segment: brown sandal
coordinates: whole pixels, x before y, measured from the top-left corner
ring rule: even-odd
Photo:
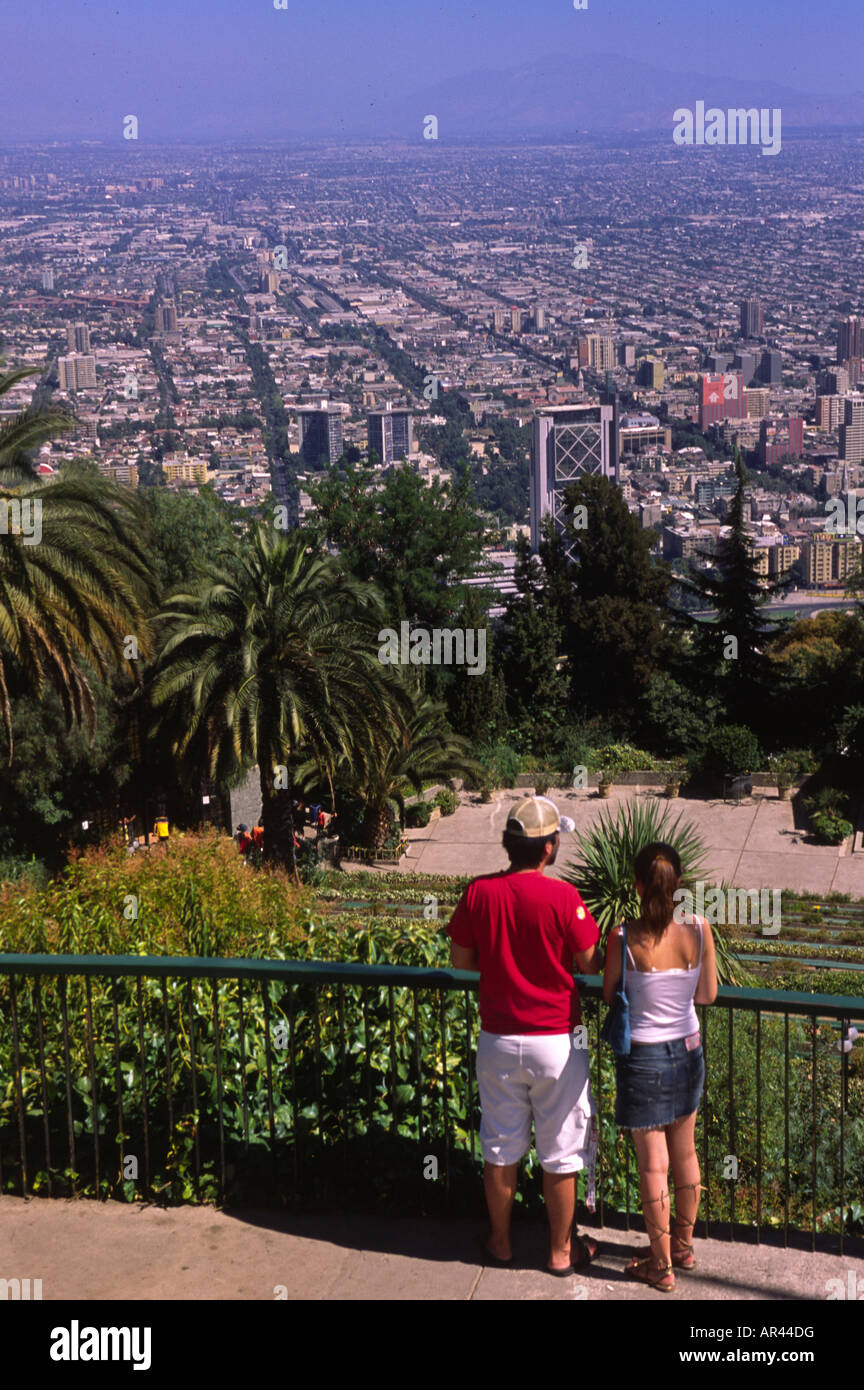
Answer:
[[[628,1263],[625,1267],[625,1273],[631,1274],[636,1281],[646,1284],[663,1293],[672,1293],[675,1288],[674,1272],[672,1264],[657,1266],[652,1255],[642,1258],[636,1258]],[[666,1282],[671,1278],[672,1282]]]

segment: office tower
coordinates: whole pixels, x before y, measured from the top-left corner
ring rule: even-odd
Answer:
[[[608,334],[589,334],[587,338],[587,365],[595,371],[607,371],[613,369],[615,365],[615,346],[612,337]]]
[[[540,305],[535,305],[533,313],[533,319],[535,331],[539,333],[545,332],[546,328],[546,308]]]
[[[758,372],[758,377],[761,382],[768,385],[779,385],[782,381],[782,355],[779,351],[767,350],[762,351]]]
[[[857,316],[850,316],[841,320],[838,331],[838,346],[837,350],[838,360],[841,364],[851,357],[864,357],[864,320]]]
[[[850,389],[850,376],[848,370],[843,367],[836,367],[827,369],[819,373],[817,379],[817,396],[824,395],[832,396],[839,395],[845,395]]]
[[[511,331],[515,334],[521,334],[523,323],[523,310],[518,306],[513,306],[510,311],[511,315]]]
[[[836,431],[844,418],[845,401],[843,396],[822,394],[816,397],[816,424],[821,430]]]
[[[49,268],[42,269],[41,279],[42,289],[45,290],[54,290],[54,272]]]
[[[740,302],[740,327],[741,337],[747,340],[758,338],[762,336],[764,327],[764,316],[761,301],[757,298],[748,298]]]
[[[665,367],[663,362],[658,359],[646,358],[641,361],[637,374],[637,384],[646,387],[661,391],[665,383]]]
[[[304,462],[316,468],[334,464],[343,453],[342,407],[322,400],[320,408],[297,409],[300,439],[300,452]]]
[[[742,375],[735,372],[727,372],[721,375],[713,376],[702,374],[701,379],[700,408],[699,424],[702,431],[710,424],[727,419],[747,418],[747,407]]]
[[[67,356],[58,358],[58,373],[60,389],[67,391],[76,391],[96,386],[95,356]]]
[[[547,515],[553,515],[559,527],[563,525],[563,494],[568,484],[586,474],[606,476],[618,482],[618,409],[616,404],[602,405],[585,405],[550,407],[535,415],[533,423],[530,477],[530,503],[531,548],[536,552],[540,543],[542,523]]]
[[[845,397],[843,422],[839,425],[839,456],[843,461],[857,464],[864,461],[864,397]]]
[[[803,418],[796,416],[770,417],[762,420],[760,428],[759,455],[763,467],[775,465],[789,459],[799,459],[803,453]]]
[[[635,345],[631,344],[620,344],[618,348],[618,365],[629,368],[635,367],[636,357],[636,352]]]
[[[505,332],[509,326],[511,319],[511,314],[509,310],[502,307],[493,309],[493,327],[496,332]]]
[[[706,356],[706,368],[709,373],[716,375],[725,371],[730,365],[732,361],[732,354],[728,353],[713,353]]]
[[[262,272],[260,279],[261,293],[273,294],[278,293],[280,284],[280,277],[277,271],[269,270]]]
[[[369,458],[375,452],[381,465],[389,464],[403,457],[409,458],[413,450],[413,412],[406,410],[394,410],[389,404],[382,410],[367,412],[367,433]]]
[[[85,323],[67,324],[67,345],[69,353],[86,354],[90,352],[90,338],[89,329]]]
[[[751,383],[755,374],[756,368],[756,354],[749,352],[737,352],[733,359],[732,371],[741,372],[744,387],[748,387]]]

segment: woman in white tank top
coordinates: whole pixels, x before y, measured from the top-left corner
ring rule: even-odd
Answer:
[[[641,916],[610,933],[605,963],[604,998],[610,1004],[620,984],[622,960],[622,930],[627,950],[625,989],[629,1004],[631,1044],[630,1056],[616,1058],[616,1124],[632,1134],[639,1163],[643,1212],[650,1241],[649,1257],[632,1261],[626,1268],[637,1279],[665,1292],[675,1289],[674,1268],[695,1268],[692,1241],[702,1187],[695,1145],[695,1120],[704,1083],[704,1060],[695,1005],[713,1003],[717,990],[714,942],[709,924],[695,917],[679,921],[674,896],[681,879],[681,860],[672,846],[656,843],[646,846],[635,859],[634,873],[641,904]],[[676,1197],[675,1229],[671,1229],[668,1174],[671,1166]]]

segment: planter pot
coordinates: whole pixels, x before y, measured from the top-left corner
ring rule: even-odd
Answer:
[[[611,782],[601,782],[598,785],[598,793],[601,798],[609,798],[611,790],[612,784]]]
[[[676,782],[669,782],[665,784],[664,793],[668,799],[673,799],[679,797],[680,787],[680,783]]]
[[[782,801],[788,801],[790,798],[790,785],[778,784],[777,791],[778,799]]]

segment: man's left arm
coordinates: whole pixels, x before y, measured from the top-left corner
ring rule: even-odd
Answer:
[[[460,970],[472,971],[477,969],[478,959],[476,948],[460,946],[451,941],[451,963],[454,968]]]

